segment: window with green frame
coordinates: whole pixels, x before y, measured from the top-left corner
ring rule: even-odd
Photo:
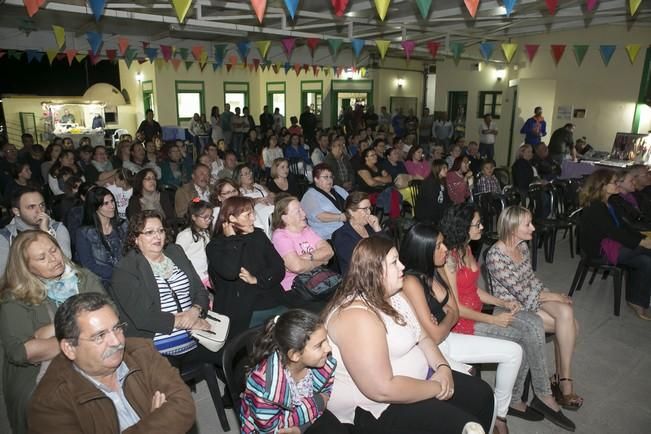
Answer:
[[[239,107],[241,111],[244,107],[249,105],[249,82],[223,82],[224,96],[224,105],[229,103],[231,112],[234,112],[235,108]]]
[[[495,119],[499,119],[501,115],[502,105],[502,91],[479,91],[479,102],[478,109],[477,118],[483,118],[485,114],[489,114]]]
[[[177,122],[179,123],[192,119],[194,113],[200,114],[205,113],[205,87],[203,81],[175,81],[175,87],[177,114]]]
[[[266,103],[269,107],[270,112],[274,112],[275,108],[279,108],[280,114],[285,116],[286,108],[286,82],[266,82],[267,103]]]

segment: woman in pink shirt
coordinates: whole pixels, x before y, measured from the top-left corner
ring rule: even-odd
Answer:
[[[453,203],[457,204],[465,202],[470,197],[473,184],[473,175],[469,168],[469,160],[467,156],[460,156],[455,159],[451,169],[447,174],[446,179],[448,194]]]
[[[414,145],[409,151],[405,162],[405,166],[408,173],[414,177],[414,179],[423,179],[427,177],[431,172],[431,165],[424,157],[424,153],[423,148],[419,145]]]

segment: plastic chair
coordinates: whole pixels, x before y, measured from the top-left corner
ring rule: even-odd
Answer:
[[[495,192],[487,192],[474,195],[474,202],[476,203],[480,213],[482,224],[485,227],[482,235],[482,243],[490,246],[498,240],[497,229],[497,222],[501,213],[506,206],[506,201],[503,195]]]
[[[495,176],[498,180],[500,184],[501,188],[503,188],[506,186],[511,184],[511,178],[510,174],[509,169],[504,167],[499,167],[501,168],[495,168],[494,170],[494,174]]]
[[[192,388],[195,384],[205,380],[207,384],[216,412],[222,428],[226,432],[230,431],[230,426],[227,419],[222,398],[217,379],[217,372],[215,366],[209,363],[199,364],[191,364],[187,366],[182,366],[180,372],[181,377],[185,383]]]
[[[116,145],[119,141],[120,136],[124,134],[129,134],[129,131],[125,129],[117,129],[112,135],[112,144],[115,149],[116,147]]]
[[[409,188],[413,203],[413,214],[415,217],[416,213],[416,208],[418,201],[418,199],[420,195],[422,183],[422,180],[411,180],[409,183],[408,188]]]

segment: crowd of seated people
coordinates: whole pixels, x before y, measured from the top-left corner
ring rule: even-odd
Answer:
[[[531,420],[547,419],[570,431],[575,427],[560,409],[576,410],[584,403],[572,385],[572,359],[577,330],[570,301],[545,289],[531,270],[525,242],[531,238],[530,215],[518,207],[502,215],[500,241],[489,251],[487,263],[497,291],[492,295],[478,286],[478,262],[467,244],[481,238],[481,216],[470,203],[475,193],[501,192],[493,161],[479,157],[476,143],[455,139],[448,155],[443,142],[416,143],[417,118],[395,113],[397,132],[385,109],[378,114],[353,111],[336,130],[313,128],[307,115],[287,129],[280,114],[263,113],[258,127],[246,109],[243,114],[212,110],[210,124],[199,115],[193,130],[202,142],[163,141],[149,113],[145,131],[121,137],[116,147],[88,147],[56,139],[44,149],[33,143],[26,153],[4,145],[0,170],[7,181],[0,188],[9,215],[3,216],[0,243],[2,345],[5,350],[5,397],[14,433],[43,430],[49,421],[66,420],[73,432],[87,432],[77,410],[46,403],[42,396],[58,374],[89,379],[91,385],[104,392],[102,381],[77,352],[88,343],[106,346],[121,357],[109,375],[124,375],[121,362],[140,364],[146,357],[151,368],[163,369],[162,359],[178,370],[191,361],[221,365],[221,356],[198,344],[191,332],[209,328],[204,316],[209,309],[231,318],[229,339],[248,329],[263,325],[264,334],[257,343],[241,410],[244,432],[345,432],[343,425],[352,424],[362,432],[460,432],[470,424],[486,432],[508,433],[506,414]],[[585,214],[611,220],[597,239],[583,238],[586,248],[599,257],[604,243],[616,251],[613,261],[634,268],[627,299],[639,317],[648,320],[649,293],[643,283],[651,267],[643,225],[651,208],[650,176],[636,167],[617,184],[602,183],[598,192],[585,199]],[[175,399],[147,388],[151,405],[144,411],[134,399],[131,410],[117,415],[120,429],[146,422],[162,433],[195,416],[185,408],[187,396],[177,390],[179,424],[162,427],[147,418],[154,408],[177,405]],[[417,224],[406,233],[399,255],[384,222],[400,219],[404,199],[413,203]],[[526,189],[537,173],[532,147],[525,145],[513,169],[515,188]],[[328,297],[305,298],[303,278],[326,272],[340,276]],[[468,363],[498,363],[495,391],[469,373]],[[552,333],[556,349],[556,369],[551,385],[544,361],[545,332]],[[519,400],[529,371],[536,397],[530,404]],[[289,386],[288,402],[270,399],[282,384]],[[96,324],[83,322],[97,314],[108,327],[86,334]],[[107,293],[84,304],[76,305],[79,293]],[[63,323],[55,324],[56,309],[70,299]],[[410,183],[420,184],[418,196],[411,197]],[[49,361],[62,368],[58,373],[48,373]],[[178,375],[159,388],[178,386]],[[485,303],[495,306],[493,313],[481,312]],[[118,382],[118,389],[136,387]],[[279,383],[266,383],[275,374]]]

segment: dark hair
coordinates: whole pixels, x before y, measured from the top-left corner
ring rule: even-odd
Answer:
[[[456,250],[459,255],[464,256],[466,244],[470,241],[469,234],[470,227],[474,216],[478,211],[477,207],[472,203],[464,203],[460,204],[456,204],[450,207],[445,211],[440,223],[440,228],[445,238],[445,243],[449,250]]]
[[[437,238],[441,233],[433,224],[417,223],[406,233],[400,248],[400,260],[403,264],[408,272],[417,276],[422,284],[427,284],[426,289],[430,288],[434,280],[449,293],[449,287],[446,281],[439,272],[438,268],[434,262],[434,253],[436,249]]]
[[[156,174],[154,170],[150,168],[145,168],[141,170],[134,176],[132,188],[133,188],[133,196],[139,199],[143,196],[143,186],[144,178],[150,173],[156,177]],[[158,180],[157,185],[158,187]]]
[[[439,180],[439,176],[441,172],[444,168],[447,169],[447,164],[445,160],[441,159],[436,159],[438,160],[433,160],[431,164],[431,175],[434,179],[436,182],[440,182]]]
[[[411,161],[413,159],[413,155],[419,150],[423,150],[422,146],[418,145],[415,145],[411,147],[408,152],[406,158],[407,161]]]
[[[141,253],[136,243],[136,239],[141,233],[145,226],[147,219],[159,219],[166,233],[165,238],[164,249],[173,239],[173,234],[171,229],[166,223],[165,216],[156,210],[144,210],[131,217],[129,221],[127,235],[124,242],[123,251],[125,255],[130,251],[134,250],[139,253]]]
[[[154,114],[152,113],[154,113],[152,109],[147,109],[145,113],[146,115],[150,113]]]
[[[221,203],[219,199],[219,196],[225,185],[231,185],[234,189],[238,191],[239,196],[239,187],[237,183],[233,180],[229,178],[223,178],[216,183],[212,193],[210,197],[210,202],[215,206],[221,206]]]
[[[104,203],[105,196],[110,196],[113,200],[116,206],[115,216],[109,220],[113,230],[117,230],[119,223],[117,208],[117,203],[112,192],[104,187],[95,187],[90,189],[86,192],[84,204],[83,223],[84,226],[90,226],[95,228],[103,245],[110,254],[112,250],[103,232],[102,225],[99,216],[97,215],[97,211]]]
[[[57,309],[54,318],[55,335],[58,341],[67,340],[74,346],[78,345],[80,331],[77,319],[79,315],[85,312],[94,312],[108,305],[118,317],[118,313],[116,307],[110,298],[104,294],[93,292],[87,293],[81,293],[70,297]]]
[[[94,157],[98,150],[103,149],[106,151],[106,147],[103,145],[99,145],[94,148],[93,147],[92,153],[93,151],[93,157]]]
[[[233,170],[233,175],[232,177],[239,186],[240,184],[240,179],[241,171],[246,168],[250,170],[251,172],[253,183],[255,183],[255,180],[253,176],[253,170],[250,165],[249,165],[245,163],[241,163],[236,166]]]
[[[87,144],[82,146],[79,149],[79,153],[85,152],[88,153],[93,154],[94,152],[94,148],[90,145]]]
[[[367,193],[359,191],[352,191],[346,199],[344,207],[344,213],[349,221],[351,217],[350,212],[353,211],[357,211],[359,208],[359,204],[364,200],[369,200],[369,197]]]
[[[30,163],[26,162],[18,162],[18,163],[11,165],[10,164],[9,170],[11,175],[14,180],[18,178],[20,174],[24,169],[26,167],[30,168],[31,171]]]
[[[59,174],[59,178],[63,179],[62,178],[67,175],[71,175],[63,182],[63,189],[64,193],[69,195],[74,193],[75,188],[82,184],[82,179],[78,176],[74,175],[71,169],[64,167]]]
[[[480,169],[482,170],[484,169],[486,165],[491,164],[494,166],[492,167],[496,167],[496,164],[494,160],[490,159],[483,159],[480,165]]]
[[[61,170],[68,166],[62,166],[61,160],[66,156],[71,154],[76,161],[76,157],[74,151],[67,149],[62,149],[62,150],[57,159],[53,164],[49,172],[50,175],[54,178],[58,178]]]
[[[469,158],[465,155],[461,155],[455,159],[450,171],[459,171],[463,162],[464,159],[468,159]]]
[[[37,188],[27,185],[29,186],[21,186],[13,192],[11,199],[11,204],[12,208],[19,208],[20,202],[23,195],[30,193],[38,193],[44,196],[41,190]]]
[[[45,152],[45,156],[44,154],[45,161],[51,161],[52,157],[52,153],[54,149],[54,148],[58,146],[59,148],[63,149],[62,145],[60,143],[56,143],[56,141],[54,141],[46,147]]]
[[[185,227],[189,227],[191,231],[192,237],[194,242],[198,242],[202,235],[198,230],[192,218],[194,216],[198,216],[202,213],[207,209],[213,209],[213,205],[207,201],[199,200],[195,200],[199,198],[195,198],[190,201],[186,215],[186,223]]]
[[[332,173],[330,174],[334,174],[332,169],[328,164],[324,163],[321,163],[314,166],[313,171],[313,178],[317,178],[321,176],[322,173],[326,171]]]
[[[236,217],[249,210],[254,211],[254,202],[251,198],[243,196],[234,196],[227,199],[222,203],[219,214],[214,227],[214,235],[223,234],[223,224],[228,221],[229,216],[234,216]],[[235,226],[234,230],[236,234],[242,233],[242,228]]]
[[[249,371],[274,352],[278,352],[283,365],[289,364],[288,353],[291,351],[299,352],[303,351],[311,335],[323,325],[323,321],[317,314],[301,309],[291,309],[278,316],[268,319],[262,332],[254,343],[250,359]]]

